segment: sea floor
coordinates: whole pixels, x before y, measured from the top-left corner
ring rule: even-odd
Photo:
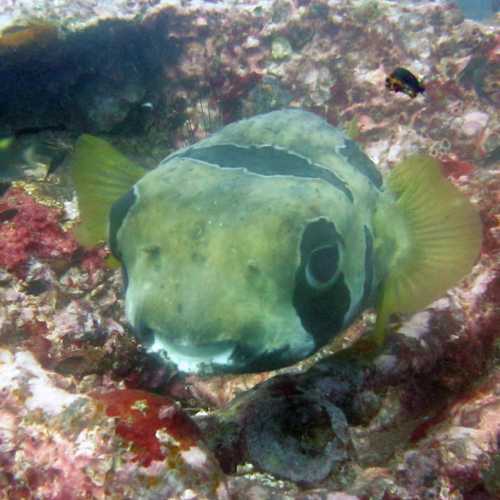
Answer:
[[[0,499],[146,498],[182,498],[417,499],[424,498],[482,500],[500,497],[500,375],[498,364],[500,309],[500,260],[499,91],[500,35],[497,16],[479,23],[464,18],[459,10],[444,2],[347,1],[203,2],[107,2],[105,7],[92,0],[39,2],[6,2],[0,21]],[[89,132],[107,139],[136,163],[152,169],[163,157],[237,119],[284,107],[301,107],[344,129],[386,174],[404,156],[418,151],[440,159],[444,174],[478,206],[484,230],[480,261],[460,284],[420,313],[391,322],[391,335],[383,351],[366,366],[337,353],[374,326],[374,313],[369,309],[343,336],[306,361],[278,372],[206,378],[182,375],[149,354],[134,338],[125,317],[121,273],[107,264],[107,247],[83,248],[73,234],[79,211],[67,164],[78,135]],[[427,91],[414,99],[385,89],[385,77],[399,65],[422,77]]]

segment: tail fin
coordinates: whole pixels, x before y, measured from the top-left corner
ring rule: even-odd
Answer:
[[[388,274],[383,284],[379,303],[375,336],[376,343],[380,345],[384,339],[386,325],[390,315],[395,312],[412,313],[424,307],[441,296],[448,289],[469,273],[478,257],[480,249],[482,228],[478,212],[464,195],[447,179],[442,175],[438,161],[423,155],[415,155],[401,162],[393,169],[388,180],[388,187],[396,196],[396,203],[404,228],[405,241],[396,241],[397,248],[388,266]]]
[[[70,164],[71,172],[77,193],[81,222],[76,231],[77,240],[84,246],[92,246],[107,240],[108,218],[112,204],[129,190],[146,173],[143,169],[133,163],[104,140],[84,133],[78,140]]]

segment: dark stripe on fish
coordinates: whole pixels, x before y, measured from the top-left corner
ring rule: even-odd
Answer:
[[[372,294],[373,280],[373,265],[374,261],[373,248],[373,238],[372,234],[370,230],[367,226],[364,226],[365,244],[365,251],[364,268],[365,278],[363,292],[363,296],[361,302],[361,310],[368,306]]]
[[[350,165],[361,174],[368,178],[370,182],[378,188],[381,188],[383,180],[382,176],[376,167],[376,166],[369,158],[359,147],[355,142],[346,138],[344,147],[337,152],[347,159]]]
[[[177,156],[203,161],[224,168],[245,168],[251,172],[265,176],[282,175],[289,175],[297,177],[322,179],[342,191],[353,203],[353,195],[345,182],[328,169],[321,167],[296,154],[271,146],[253,146],[245,147],[234,145],[216,145],[202,148],[191,148]]]
[[[109,217],[109,235],[108,233],[109,246],[112,253],[117,259],[121,260],[121,255],[118,244],[117,234],[123,222],[123,221],[129,210],[136,200],[134,189],[133,188],[112,204]]]

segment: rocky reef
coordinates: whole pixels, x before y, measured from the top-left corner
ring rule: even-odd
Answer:
[[[412,499],[418,498],[493,499],[500,495],[499,475],[500,409],[498,358],[500,311],[500,266],[499,89],[500,37],[497,17],[484,24],[463,18],[461,11],[448,2],[338,1],[279,0],[262,2],[132,1],[95,2],[90,0],[52,2],[4,1],[0,18],[0,133],[11,139],[0,148],[0,488],[7,498],[197,498]],[[237,118],[289,106],[312,110],[354,137],[384,173],[408,153],[425,152],[440,159],[445,174],[479,206],[484,229],[481,257],[470,276],[441,299],[412,317],[394,318],[388,343],[376,356],[349,356],[340,351],[373,327],[374,315],[370,310],[339,339],[305,362],[279,372],[206,378],[183,376],[149,356],[131,334],[124,316],[121,273],[108,265],[106,247],[82,248],[71,232],[79,213],[64,157],[84,131],[104,136],[141,165],[152,167],[171,150],[196,140]],[[385,90],[384,79],[397,66],[407,67],[423,78],[427,92],[414,99]]]

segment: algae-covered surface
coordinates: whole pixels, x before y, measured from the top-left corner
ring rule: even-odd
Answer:
[[[486,499],[499,498],[500,380],[498,362],[500,311],[500,245],[499,106],[500,38],[497,2],[478,2],[476,11],[467,2],[363,0],[311,1],[304,0],[248,1],[8,1],[3,1],[0,19],[0,498],[13,499],[113,498]],[[417,152],[435,159],[443,176],[475,207],[482,245],[474,262],[439,299],[411,314],[392,314],[385,326],[386,336],[381,348],[364,341],[374,331],[380,290],[392,266],[372,260],[393,248],[385,239],[381,244],[370,215],[380,207],[381,183],[401,160]],[[148,173],[115,212],[111,259],[107,240],[81,243],[82,199],[75,190],[74,159],[84,133],[107,142],[128,159],[121,167]],[[325,137],[300,124],[256,127],[229,124],[286,108],[295,112],[268,116],[314,116],[339,130]],[[141,205],[131,204],[149,184],[151,192],[168,193],[166,214],[149,205],[144,190]],[[87,162],[106,182],[114,163],[96,156]],[[411,93],[411,81],[385,80],[408,69],[425,91]],[[439,201],[426,203],[426,220],[434,220],[445,211]],[[445,266],[459,252],[452,244],[435,274],[445,279]],[[399,219],[383,218],[383,234],[391,234]],[[99,186],[95,185],[94,216],[100,215]],[[241,368],[223,370],[233,355]],[[205,348],[207,338],[218,339],[216,350]],[[193,339],[202,344],[192,363]],[[264,133],[275,134],[274,140],[255,142]],[[114,258],[130,259],[121,271]],[[256,183],[273,177],[277,187]],[[169,341],[154,342],[160,329]],[[211,371],[198,368],[216,358]],[[296,337],[293,357],[287,350]],[[297,283],[315,290],[303,293]]]

